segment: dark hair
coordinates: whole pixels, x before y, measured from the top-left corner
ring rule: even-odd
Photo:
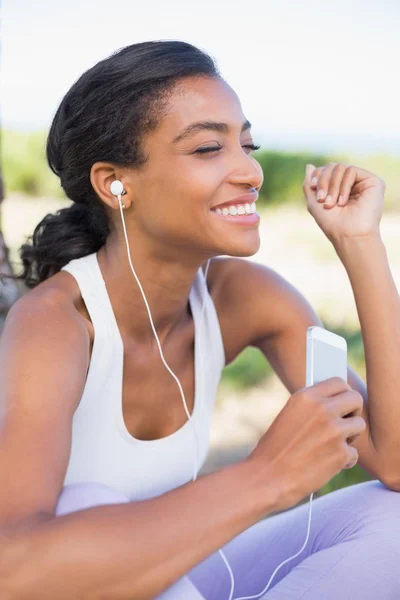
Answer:
[[[71,260],[97,251],[106,241],[110,228],[105,204],[99,199],[90,182],[90,169],[97,161],[106,161],[117,165],[141,168],[147,161],[141,145],[144,134],[155,130],[160,123],[169,97],[178,82],[187,77],[205,76],[217,78],[221,77],[213,58],[198,48],[184,41],[164,40],[142,42],[124,47],[88,70],[77,80],[63,98],[56,112],[49,131],[46,147],[47,160],[51,169],[60,179],[62,189],[73,202],[71,206],[46,215],[27,239],[32,239],[32,243],[24,243],[19,250],[24,272],[12,278],[24,280],[26,286],[32,288],[57,272]]]

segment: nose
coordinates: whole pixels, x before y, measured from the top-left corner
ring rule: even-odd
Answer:
[[[241,148],[238,154],[238,158],[234,160],[232,169],[232,163],[230,160],[231,169],[229,181],[237,186],[239,184],[252,186],[250,191],[258,191],[262,186],[264,178],[262,169],[260,165],[253,156],[247,153]]]

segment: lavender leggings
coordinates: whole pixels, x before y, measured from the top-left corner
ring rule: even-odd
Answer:
[[[400,600],[400,493],[390,490],[376,479],[338,490],[313,500],[310,536],[301,554],[281,567],[276,573],[267,591],[261,598],[269,600]],[[275,568],[287,558],[297,553],[304,544],[307,531],[309,502],[271,516],[257,523],[228,542],[223,549],[235,577],[235,588],[233,598],[258,594],[265,588]],[[197,565],[185,576],[158,596],[156,600],[228,600],[230,591],[230,576],[220,554],[216,552]],[[129,502],[123,494],[101,483],[80,483],[65,486],[58,500],[55,514],[59,515],[98,505]]]

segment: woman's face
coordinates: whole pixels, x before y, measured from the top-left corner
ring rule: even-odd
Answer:
[[[168,111],[157,130],[145,137],[144,150],[148,157],[148,162],[140,172],[132,172],[132,182],[135,226],[163,246],[206,259],[214,255],[250,256],[257,252],[260,244],[258,222],[253,214],[247,222],[239,223],[229,216],[220,216],[210,210],[250,192],[257,198],[254,188],[259,188],[264,180],[261,166],[251,155],[252,150],[245,147],[254,143],[249,127],[242,131],[246,119],[237,96],[230,86],[222,80],[203,77],[184,79],[170,98]],[[225,123],[226,131],[211,129],[198,129],[179,139],[175,139],[191,124],[203,121]],[[210,152],[198,153],[202,148],[221,148]]]

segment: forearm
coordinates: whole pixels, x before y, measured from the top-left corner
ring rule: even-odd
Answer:
[[[400,298],[389,267],[385,246],[379,233],[367,239],[350,239],[335,247],[347,271],[353,290],[359,318],[364,346],[366,366],[368,398],[368,410],[373,443],[378,452],[398,468],[400,456],[400,440],[398,429],[400,418]]]
[[[91,600],[103,599],[112,600],[151,600],[193,567],[248,527],[276,509],[277,494],[271,482],[270,498],[265,498],[265,473],[262,485],[258,484],[259,475],[250,470],[251,466],[245,461],[188,483],[156,498],[139,502],[116,505],[100,506],[57,517],[43,523],[19,539],[19,551],[14,553],[18,558],[9,570],[10,575],[3,587],[8,595],[3,595],[4,600],[41,600],[49,598]]]

